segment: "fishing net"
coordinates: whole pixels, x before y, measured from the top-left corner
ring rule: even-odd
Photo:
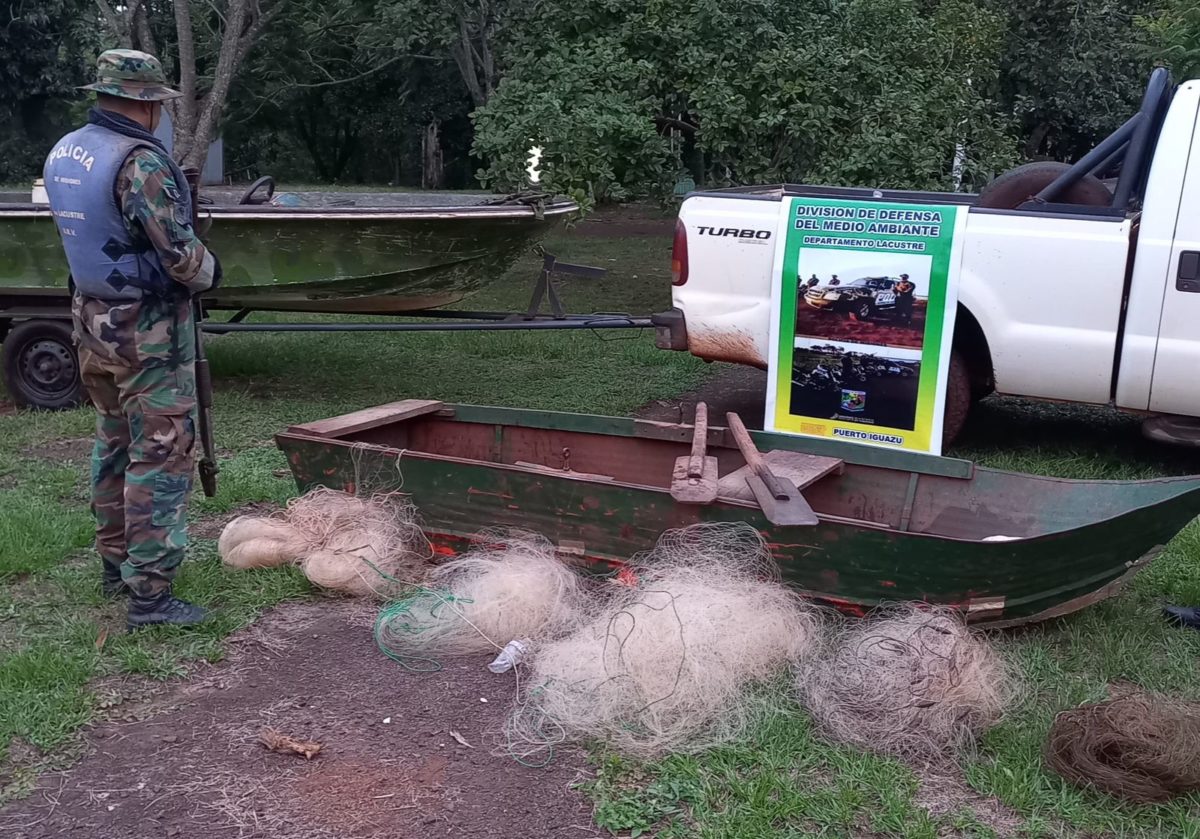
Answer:
[[[480,547],[463,556],[440,565],[430,573],[428,585],[382,611],[376,624],[376,639],[382,650],[397,660],[429,661],[427,653],[461,654],[502,649],[511,640],[539,641],[554,637],[578,619],[585,597],[581,577],[557,557],[553,545],[543,537],[522,533],[490,533],[479,536]]]
[[[217,547],[225,563],[240,568],[266,567],[290,562],[298,564],[312,583],[320,587],[358,596],[389,596],[405,586],[415,584],[424,577],[431,554],[430,546],[419,525],[415,506],[404,496],[393,492],[361,497],[335,490],[319,487],[295,499],[275,518],[242,517],[229,523],[223,532]]]
[[[935,762],[947,758],[969,745],[1000,719],[1014,697],[1014,683],[1002,659],[984,638],[971,634],[958,614],[950,610],[901,606],[848,631],[829,651],[799,670],[799,695],[825,737],[835,741],[915,761]]]
[[[1188,702],[1150,694],[1138,693],[1103,702],[1086,705],[1060,712],[1056,717],[1048,735],[1043,754],[1046,765],[1067,780],[1134,802],[1162,802],[1176,796],[1200,789],[1200,703]]]
[[[240,516],[229,522],[222,531],[218,541],[218,552],[223,562],[229,566],[242,569],[272,567],[299,561],[308,547],[307,543],[295,528],[283,521],[270,518],[250,516]]]
[[[521,760],[531,761],[559,742],[588,738],[602,739],[626,753],[647,759],[670,752],[697,752],[740,735],[762,704],[747,691],[807,654],[816,644],[819,626],[815,612],[778,582],[778,571],[761,536],[747,525],[697,525],[665,533],[653,550],[632,560],[628,585],[613,584],[609,594],[568,636],[539,646],[533,659],[527,689],[507,723],[507,749]]]

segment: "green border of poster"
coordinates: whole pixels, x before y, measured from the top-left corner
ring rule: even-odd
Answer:
[[[935,454],[940,454],[942,418],[957,299],[957,277],[960,267],[966,206],[792,197],[781,207],[779,239],[784,245],[777,251],[773,289],[772,360],[768,384],[767,427],[772,430]],[[854,264],[873,253],[892,265],[905,255],[929,257],[929,274],[925,291],[924,330],[911,333],[912,347],[890,354],[908,357],[919,353],[919,374],[911,423],[889,425],[835,411],[829,416],[793,414],[793,367],[797,343],[806,346],[824,342],[876,370],[888,370],[889,352],[897,347],[876,337],[883,333],[873,322],[863,323],[850,319],[828,320],[830,335],[813,334],[822,328],[812,326],[803,336],[798,333],[797,312],[805,252],[838,250]],[[838,254],[827,254],[822,265],[838,260]],[[846,405],[846,394],[857,391],[841,389],[841,405]],[[836,319],[838,314],[822,313],[823,317]],[[862,336],[849,335],[857,326]],[[825,288],[844,294],[845,288]],[[858,278],[847,276],[847,286]]]

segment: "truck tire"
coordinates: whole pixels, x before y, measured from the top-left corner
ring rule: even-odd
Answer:
[[[973,403],[970,378],[967,365],[959,350],[954,350],[951,355],[943,420],[943,451],[952,445],[962,431]]]
[[[45,319],[26,321],[15,325],[5,337],[3,345],[3,372],[7,387],[14,401],[20,406],[55,410],[77,407],[83,400],[83,391],[79,376],[79,366],[73,341],[71,324],[66,321]]]
[[[874,314],[874,306],[868,301],[862,301],[855,304],[851,310],[851,314],[854,319],[858,321],[865,322],[869,321]]]
[[[1070,168],[1069,164],[1052,161],[1041,161],[1022,165],[998,176],[981,191],[974,205],[979,208],[1002,209],[1015,209],[1032,198]],[[1109,206],[1112,201],[1112,194],[1102,181],[1090,175],[1085,175],[1053,203],[1087,206]]]

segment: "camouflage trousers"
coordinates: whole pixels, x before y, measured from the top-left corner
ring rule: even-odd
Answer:
[[[96,547],[110,574],[117,573],[137,595],[150,596],[168,589],[184,556],[187,540],[187,509],[193,479],[195,432],[195,331],[189,300],[148,298],[138,301],[105,301],[76,296],[72,305],[82,384],[97,411],[97,427],[91,467],[92,508],[96,521]]]

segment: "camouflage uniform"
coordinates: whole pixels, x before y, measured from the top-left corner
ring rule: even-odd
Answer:
[[[893,288],[897,296],[896,300],[898,315],[907,323],[911,323],[913,312],[913,298],[916,286],[909,280],[907,275],[903,275],[900,280]]]
[[[170,88],[166,83],[161,62],[152,55],[137,50],[114,49],[103,52],[97,59],[97,82],[79,88],[118,97],[148,101],[162,101],[181,97],[183,94]]]
[[[103,300],[76,294],[72,304],[82,383],[97,410],[97,431],[91,468],[92,506],[97,522],[97,548],[103,560],[106,583],[110,590],[119,578],[139,597],[153,597],[169,589],[187,545],[186,518],[194,468],[196,336],[190,297],[214,285],[215,260],[192,230],[190,215],[172,169],[159,150],[143,147],[131,152],[120,169],[114,191],[125,225],[136,243],[155,252],[167,276],[179,285],[177,295],[144,294],[140,300]],[[100,81],[88,88],[108,94],[153,101],[177,94],[153,80],[162,76],[157,60],[142,53],[113,50],[100,56]]]
[[[93,510],[97,520],[97,547],[110,577],[119,570],[120,578],[135,591],[149,595],[167,587],[183,557],[187,542],[186,514],[194,466],[195,420],[195,327],[189,295],[181,294],[176,300],[150,296],[134,302],[112,302],[74,296],[73,309],[82,383],[98,412],[92,471]],[[116,185],[123,216],[134,237],[144,236],[157,252],[168,274],[190,290],[205,291],[212,283],[211,259],[189,225],[176,218],[174,199],[179,195],[170,173],[157,153],[143,148],[129,156]]]

